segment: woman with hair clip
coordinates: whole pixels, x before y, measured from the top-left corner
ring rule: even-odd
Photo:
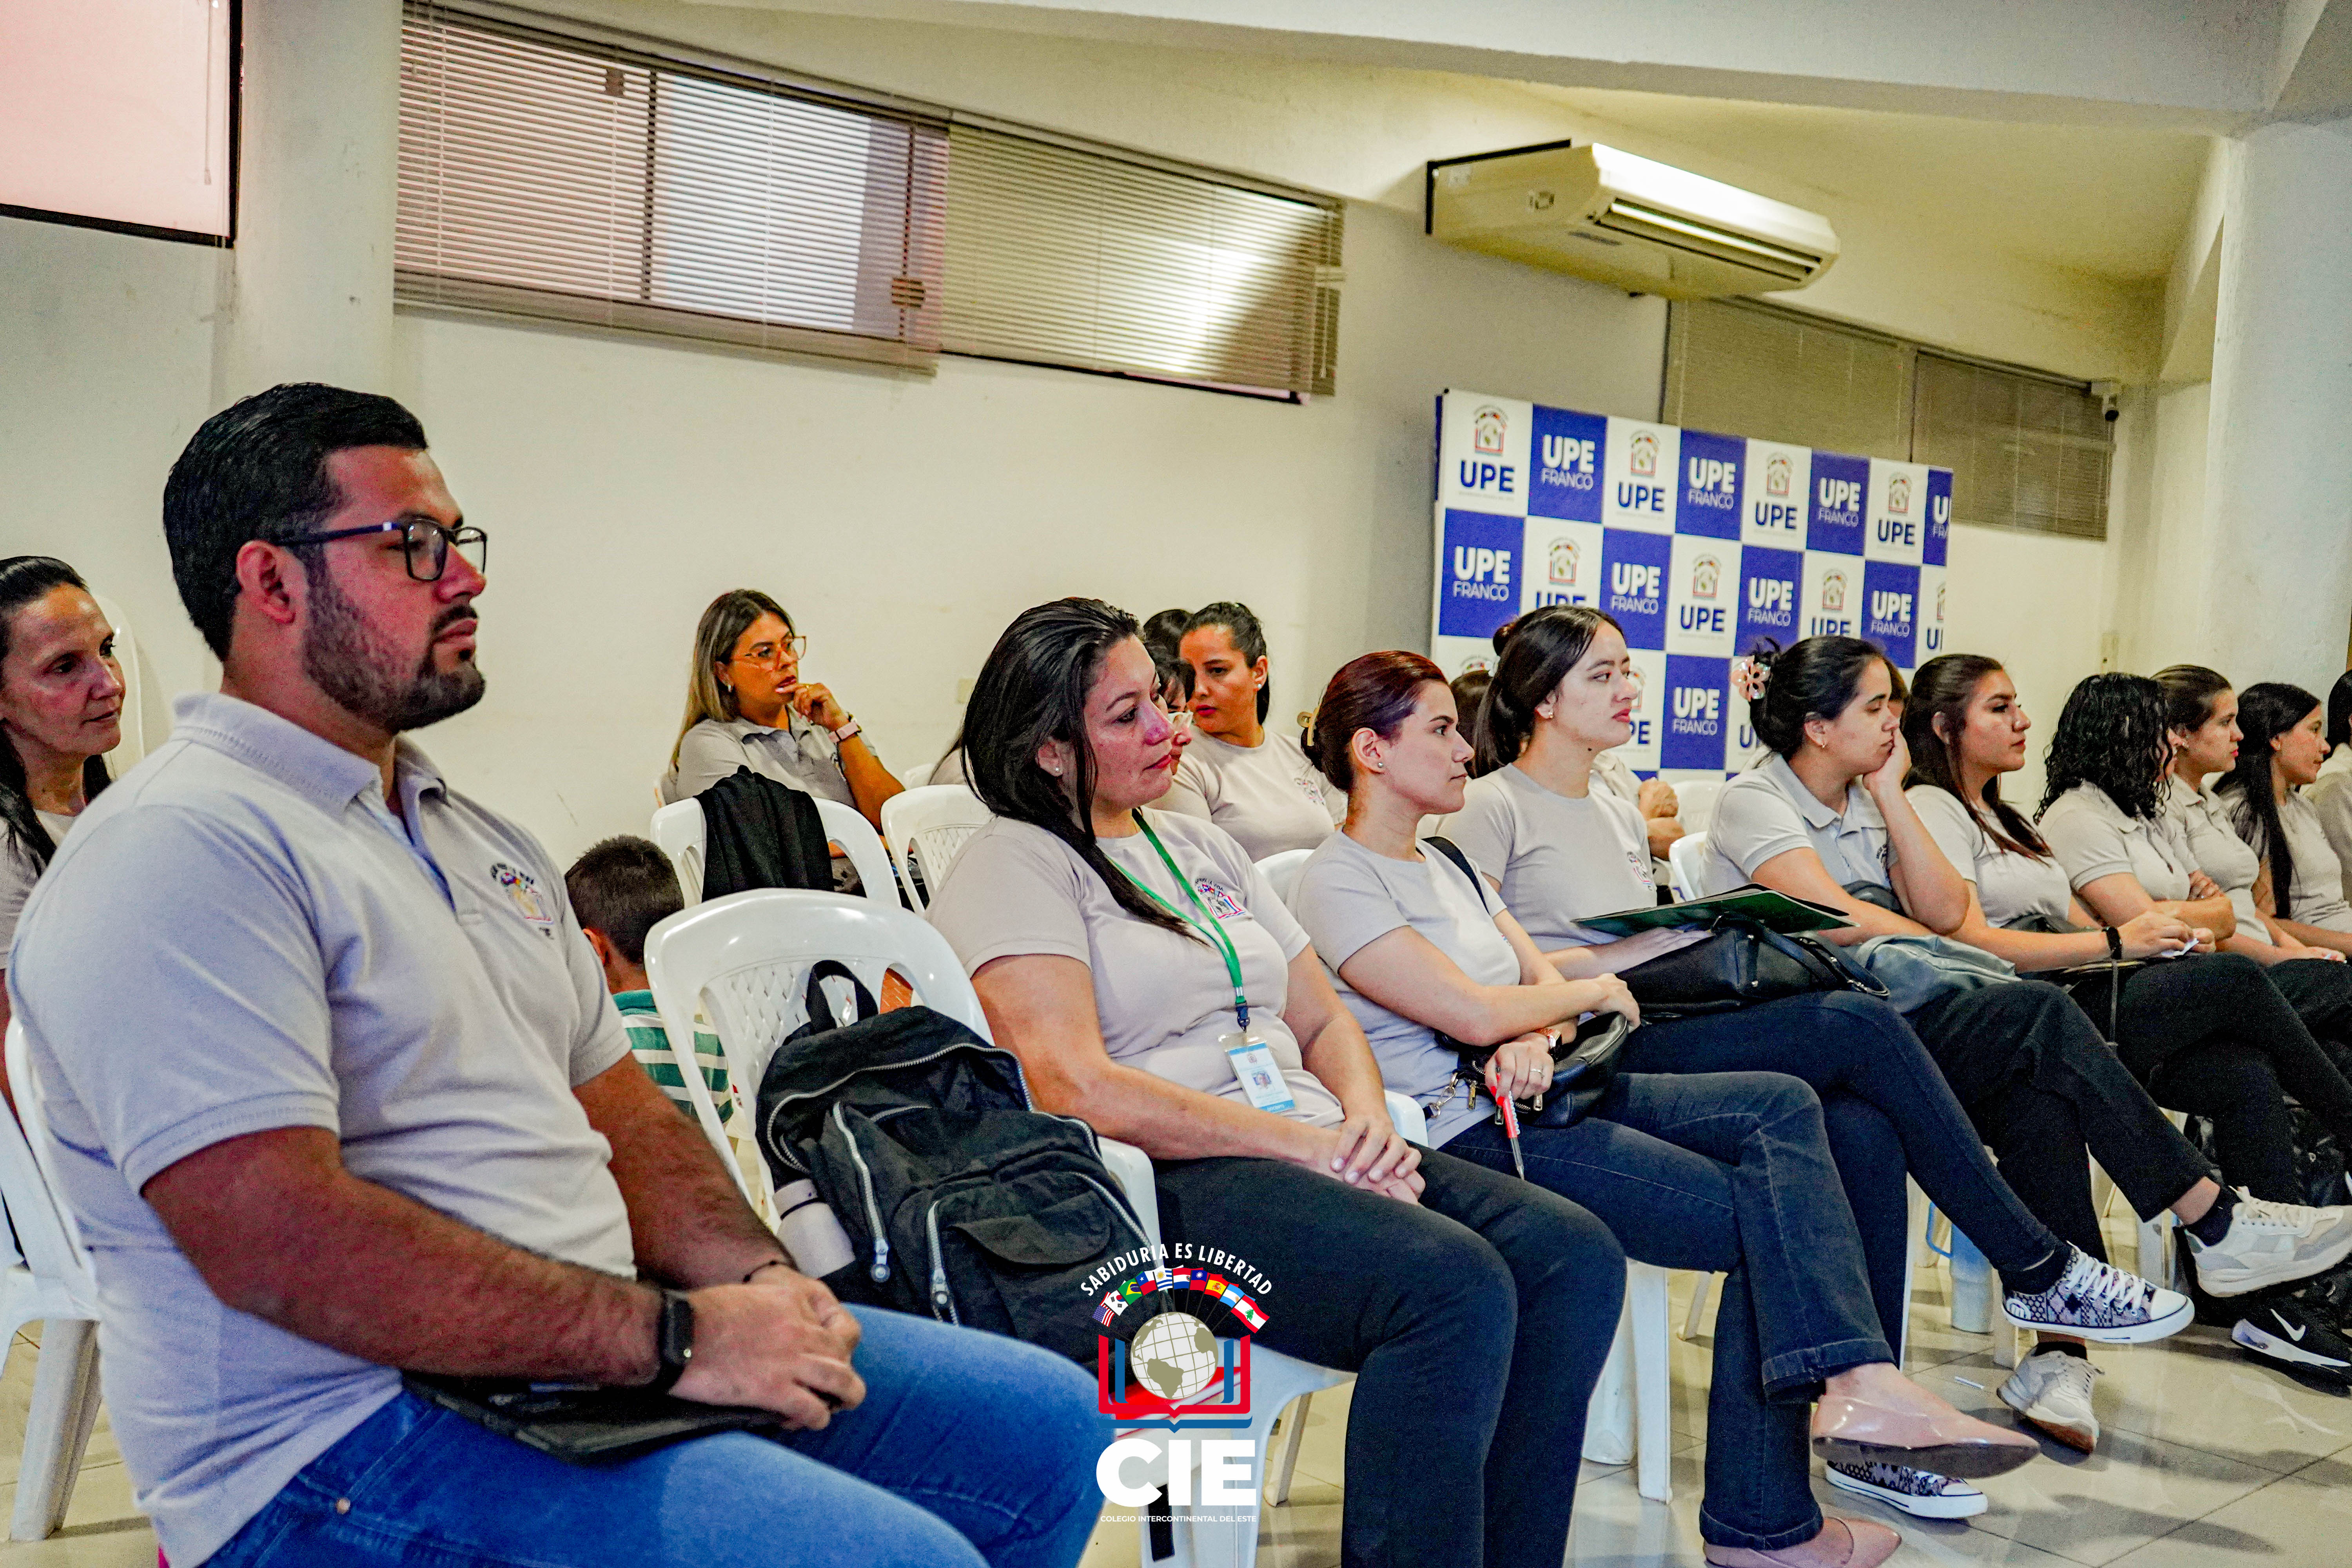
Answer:
[[[1344,811],[1344,799],[1309,764],[1297,738],[1265,724],[1271,700],[1266,639],[1260,623],[1245,605],[1219,601],[1192,614],[1181,635],[1181,656],[1193,670],[1190,707],[1192,735],[1161,808],[1216,823],[1240,842],[1255,860],[1292,848],[1310,848],[1328,837]]]
[[[2236,759],[2214,788],[2240,837],[2260,856],[2273,907],[2290,932],[2309,942],[2352,951],[2352,904],[2345,897],[2342,865],[2307,795],[2329,756],[2320,700],[2299,687],[2284,683],[2259,683],[2242,694],[2238,716],[2242,737]]]
[[[1566,1548],[1587,1405],[1621,1312],[1624,1255],[1599,1219],[1558,1196],[1401,1139],[1389,1121],[1378,1065],[1300,931],[1234,838],[1214,825],[1155,809],[1174,772],[1176,728],[1153,700],[1155,671],[1130,616],[1097,601],[1068,598],[1026,610],[1003,635],[979,675],[963,725],[970,775],[995,818],[968,842],[929,912],[971,975],[997,1043],[1016,1053],[1039,1109],[1079,1119],[1152,1156],[1165,1241],[1236,1253],[1274,1283],[1260,1345],[1358,1374],[1348,1430],[1342,1556],[1351,1565],[1558,1568]]]
[[[2154,905],[2105,929],[2074,895],[2067,871],[2047,839],[2000,795],[2000,776],[2023,767],[2030,721],[2000,662],[1979,655],[1946,655],[1916,670],[1902,723],[1912,764],[1906,798],[1968,888],[1968,914],[1953,936],[2033,973],[2116,959],[2145,961],[2109,989],[2095,980],[2074,994],[2096,1020],[2113,1014],[2116,1053],[2158,1103],[2211,1119],[2222,1179],[2257,1199],[2292,1205],[2301,1196],[2284,1086],[2342,1135],[2352,1135],[2352,1089],[2253,962],[2237,954],[2179,957],[2192,948],[2210,952],[2210,934]],[[2328,1379],[2352,1378],[2352,1351],[2340,1337],[2336,1310],[2316,1300],[2266,1297],[2231,1302],[2227,1317],[2237,1342],[2256,1353]],[[2036,1374],[2061,1390],[2053,1402],[2088,1414],[2091,1371],[2084,1363],[2053,1362]],[[2087,1452],[2098,1430],[2093,1420],[2078,1428]],[[2157,729],[2152,691],[2147,730]]]
[[[2231,1194],[2148,1097],[2063,990],[2017,978],[1968,988],[1948,984],[1906,1015],[2021,1199],[2050,1228],[2079,1250],[2078,1267],[2105,1257],[2103,1235],[2091,1194],[2088,1157],[2095,1157],[2143,1219],[2169,1209],[2180,1218],[2198,1279],[2214,1296],[2235,1296],[2326,1270],[2352,1251],[2352,1228],[2339,1211],[2283,1211]],[[1772,754],[1725,787],[1710,830],[1706,884],[1716,891],[1749,880],[1838,910],[1853,923],[1826,936],[1849,945],[1875,936],[1950,934],[1967,921],[1969,886],[1945,857],[1900,788],[1909,764],[1891,703],[1892,670],[1880,649],[1856,637],[1818,637],[1759,654],[1748,679],[1754,731]],[[2065,1331],[2083,1338],[2129,1343],[2178,1331],[2192,1316],[2187,1300],[2100,1265],[2072,1294],[2108,1303],[2121,1332]],[[1878,901],[1891,892],[1901,912]]]
[[[800,665],[808,643],[776,600],[757,590],[737,589],[721,595],[708,606],[698,624],[684,717],[661,794],[670,803],[694,797],[741,766],[810,795],[852,805],[878,828],[881,805],[903,790],[863,737],[860,726],[823,684],[801,680]]]
[[[124,685],[113,651],[114,631],[74,568],[56,558],[26,555],[0,560],[0,1031],[11,1017],[5,974],[9,949],[26,900],[76,818],[110,780],[102,756],[120,743]],[[0,1066],[0,1094],[7,1093],[5,1066]]]
[[[1971,1478],[2000,1473],[2035,1457],[2032,1440],[1968,1418],[1901,1376],[1869,1290],[1859,1238],[1838,1183],[1815,1094],[1794,1078],[1762,1072],[1616,1076],[1584,1118],[1566,1127],[1496,1122],[1506,1101],[1531,1100],[1551,1085],[1555,1038],[1584,1013],[1640,1014],[1622,981],[1607,973],[1565,979],[1468,865],[1415,831],[1422,817],[1459,807],[1472,750],[1459,734],[1453,699],[1437,667],[1415,653],[1364,655],[1335,674],[1317,711],[1313,752],[1326,773],[1349,789],[1348,821],[1303,868],[1292,903],[1349,1006],[1369,1035],[1387,1083],[1424,1104],[1431,1145],[1538,1184],[1600,1215],[1633,1256],[1663,1267],[1727,1272],[1717,1325],[1701,1529],[1708,1563],[1721,1564],[1877,1563],[1900,1543],[1883,1525],[1823,1518],[1809,1492],[1808,1441],[1833,1463],[1910,1465]],[[1901,1190],[1899,1154],[1870,1174],[1879,1186]],[[1464,1047],[1493,1048],[1481,1071],[1465,1073]]]
[[[1758,1070],[1794,1074],[1817,1090],[1846,1200],[1857,1222],[1884,1332],[1896,1343],[1904,1324],[1908,1212],[1904,1184],[1882,1173],[1906,1167],[2003,1274],[2009,1319],[2047,1335],[2083,1332],[2078,1297],[2055,1289],[2076,1255],[2017,1198],[1986,1156],[1981,1139],[1919,1039],[1887,1003],[1848,992],[1809,994],[1715,1016],[1645,1025],[1627,1041],[1622,1066],[1644,1073]],[[1445,825],[1563,975],[1633,968],[1670,938],[1611,942],[1577,922],[1654,901],[1639,824],[1632,809],[1592,784],[1590,760],[1625,740],[1631,721],[1630,657],[1616,622],[1594,608],[1553,606],[1532,613],[1499,666],[1487,704],[1489,721],[1462,812]],[[1984,1494],[1956,1480],[1832,1465],[1830,1483],[1930,1518],[1982,1511]],[[2023,1405],[2037,1422],[2071,1426],[2039,1400]]]

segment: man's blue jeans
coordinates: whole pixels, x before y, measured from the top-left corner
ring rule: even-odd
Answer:
[[[310,1464],[208,1562],[212,1568],[588,1568],[589,1564],[691,1568],[1066,1568],[1078,1562],[1102,1504],[1093,1468],[1111,1433],[1090,1379],[1068,1361],[1017,1342],[884,1311],[853,1309],[866,1331],[856,1360],[868,1396],[824,1429],[772,1439],[734,1433],[694,1440],[606,1468],[571,1466],[404,1393]]]

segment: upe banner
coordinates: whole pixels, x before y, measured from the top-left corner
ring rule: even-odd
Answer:
[[[1440,396],[1432,657],[1452,676],[1493,665],[1492,633],[1523,612],[1553,603],[1598,605],[1623,626],[1643,686],[1624,760],[1638,773],[1676,779],[1720,779],[1747,767],[1756,751],[1744,704],[1730,691],[1729,662],[1769,637],[1784,647],[1807,636],[1836,633],[1872,640],[1906,673],[1943,650],[1952,471],[1550,407],[1454,389]]]

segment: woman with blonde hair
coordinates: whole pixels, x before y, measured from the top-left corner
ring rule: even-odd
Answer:
[[[865,741],[858,721],[845,710],[825,685],[800,679],[800,664],[808,643],[776,600],[755,589],[734,589],[721,595],[705,609],[698,626],[684,717],[662,793],[665,802],[688,800],[742,766],[804,793],[854,806],[878,828],[881,805],[904,789]]]

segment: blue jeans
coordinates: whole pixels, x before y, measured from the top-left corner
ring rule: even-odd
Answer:
[[[1569,1128],[1524,1127],[1520,1144],[1528,1180],[1599,1215],[1633,1258],[1663,1267],[1726,1273],[1716,1332],[1700,1531],[1709,1543],[1774,1552],[1812,1538],[1822,1523],[1809,1486],[1811,1405],[1823,1378],[1864,1363],[1893,1361],[1868,1285],[1862,1247],[1828,1147],[1819,1100],[1797,1079],[1770,1072],[1619,1076],[1585,1119]],[[1507,1141],[1492,1121],[1478,1121],[1449,1140],[1444,1151],[1502,1172],[1512,1170]],[[1900,1158],[1889,1158],[1872,1179],[1900,1185]]]
[[[404,1393],[310,1464],[210,1560],[210,1568],[378,1568],[382,1565],[680,1568],[1064,1568],[1078,1562],[1102,1504],[1093,1466],[1111,1436],[1091,1380],[1069,1362],[1020,1342],[887,1311],[852,1308],[865,1330],[856,1363],[868,1387],[866,1402],[821,1430],[770,1438],[731,1433],[693,1440],[605,1468],[569,1465]]]

